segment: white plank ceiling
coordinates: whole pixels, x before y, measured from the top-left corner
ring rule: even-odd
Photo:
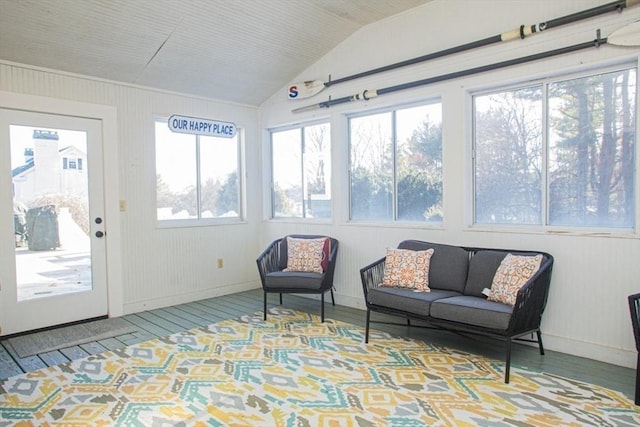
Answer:
[[[0,0],[0,60],[47,68],[122,82],[251,105],[258,105],[291,81],[296,76],[364,25],[424,4],[430,0],[7,0]]]

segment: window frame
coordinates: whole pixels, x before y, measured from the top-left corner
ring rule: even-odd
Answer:
[[[244,129],[240,126],[236,126],[236,138],[238,194],[238,216],[234,217],[202,217],[200,202],[202,189],[201,174],[201,160],[200,139],[203,135],[189,134],[180,134],[183,135],[193,136],[196,140],[195,145],[194,160],[196,164],[196,181],[197,207],[198,217],[194,218],[172,219],[159,219],[157,212],[158,208],[157,167],[157,135],[155,129],[157,123],[162,123],[167,124],[169,117],[155,117],[153,121],[154,149],[153,172],[154,170],[154,202],[155,222],[157,228],[184,228],[221,225],[238,224],[247,222],[245,170],[246,170],[245,155]]]
[[[268,166],[269,170],[268,197],[268,215],[267,220],[279,222],[332,223],[335,213],[335,204],[333,188],[333,182],[335,171],[333,159],[334,159],[333,140],[331,136],[333,126],[331,121],[327,118],[317,120],[307,121],[290,125],[273,127],[267,129],[269,142],[268,149]],[[329,174],[330,180],[326,183],[327,187],[327,191],[330,195],[331,214],[328,218],[310,217],[306,216],[306,201],[304,195],[302,198],[302,216],[275,216],[275,187],[274,154],[274,141],[273,137],[274,133],[296,130],[300,132],[300,140],[301,150],[300,163],[299,167],[301,176],[301,188],[304,188],[305,178],[305,160],[303,147],[305,143],[305,129],[310,127],[327,124],[329,132],[329,148],[330,170]]]
[[[467,230],[549,234],[631,237],[635,237],[640,233],[639,166],[640,161],[639,121],[635,121],[634,162],[634,214],[633,212],[634,224],[630,227],[621,227],[565,225],[549,225],[550,212],[549,189],[549,158],[550,154],[549,125],[549,86],[553,84],[627,70],[635,69],[636,75],[635,83],[636,91],[635,101],[636,117],[640,109],[640,61],[635,57],[633,61],[626,60],[561,71],[538,78],[504,84],[497,84],[467,91],[468,110],[471,116],[468,147],[470,171],[469,175],[470,185],[467,199],[470,207],[468,211]],[[541,224],[516,224],[482,223],[476,222],[476,111],[474,97],[519,90],[538,86],[542,88],[542,150],[541,166],[542,170],[541,185]]]
[[[442,138],[440,147],[442,154],[441,177],[442,193],[441,197],[442,209],[442,218],[438,221],[418,221],[402,219],[398,219],[398,163],[397,112],[401,110],[405,110],[439,104],[440,106],[441,130],[444,130],[444,104],[442,95],[405,103],[391,105],[380,108],[346,114],[347,150],[347,166],[348,194],[347,206],[348,222],[352,225],[363,225],[367,226],[379,224],[391,227],[414,228],[423,228],[440,229],[444,228],[445,219],[444,215],[445,211],[444,202],[445,198],[444,161],[444,138]],[[391,145],[393,150],[392,169],[392,203],[392,219],[353,219],[352,190],[352,164],[351,119],[377,115],[392,113],[391,126],[392,138]]]

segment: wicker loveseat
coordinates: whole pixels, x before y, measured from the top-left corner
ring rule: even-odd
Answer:
[[[538,343],[540,354],[544,354],[540,326],[547,299],[554,258],[545,252],[498,249],[463,247],[412,240],[405,240],[398,245],[398,249],[421,251],[433,250],[428,268],[428,292],[419,292],[403,287],[380,286],[385,278],[385,256],[360,270],[367,310],[365,342],[368,343],[371,311],[404,317],[410,325],[410,318],[426,321],[429,326],[461,332],[484,335],[506,341],[505,383],[509,382],[511,351],[512,341],[536,333],[536,340],[524,340]],[[494,277],[502,262],[509,253],[513,256],[541,256],[539,269],[518,290],[514,305],[489,300],[485,294],[491,288]]]

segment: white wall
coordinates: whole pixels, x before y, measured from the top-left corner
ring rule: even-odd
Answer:
[[[252,148],[258,145],[257,108],[152,90],[45,70],[28,68],[15,64],[0,63],[0,91],[112,106],[117,109],[117,130],[110,133],[118,137],[105,140],[103,144],[117,144],[118,159],[104,166],[118,169],[119,194],[112,198],[117,204],[118,199],[126,201],[126,211],[119,213],[122,267],[110,281],[117,281],[123,292],[123,307],[108,307],[111,313],[128,313],[255,288],[257,276],[255,257],[258,251],[259,208],[256,203],[249,203],[247,221],[236,225],[214,226],[169,229],[156,227],[154,124],[155,117],[168,117],[172,114],[201,117],[233,122],[243,130],[246,147],[246,164],[247,198],[252,201],[258,199],[258,152]],[[217,269],[216,258],[224,258],[224,268]],[[118,213],[118,206],[107,208]]]
[[[367,102],[354,102],[303,113],[292,113],[292,109],[360,92],[366,89],[377,89],[593,40],[599,27],[604,36],[627,23],[640,19],[640,6],[634,6],[621,13],[613,12],[591,19],[551,29],[527,38],[498,44],[334,86],[309,99],[292,101],[286,99],[286,87],[261,106],[260,112],[264,177],[268,176],[268,128],[327,117],[332,124],[334,218],[330,224],[265,220],[261,230],[261,245],[290,232],[328,233],[341,242],[335,281],[338,303],[358,307],[364,307],[359,269],[383,255],[386,247],[393,247],[406,238],[475,246],[544,250],[552,254],[556,260],[549,299],[542,326],[546,348],[631,367],[635,366],[635,351],[626,296],[640,291],[640,243],[637,233],[625,236],[543,232],[538,230],[510,231],[472,228],[469,222],[470,202],[470,112],[469,91],[510,82],[518,82],[624,60],[637,61],[639,49],[607,46],[386,95]],[[348,222],[348,135],[346,114],[433,98],[441,98],[443,106],[444,205],[445,219],[443,227],[353,224]],[[329,75],[335,79],[355,73],[496,35],[519,27],[549,20],[611,2],[606,1],[502,0],[436,0],[423,6],[362,29],[292,81],[327,80]],[[268,206],[268,187],[263,187],[262,204]]]

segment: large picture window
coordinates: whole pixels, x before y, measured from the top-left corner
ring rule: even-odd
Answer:
[[[475,224],[501,224],[633,229],[635,214],[635,176],[634,159],[636,148],[636,68],[631,67],[572,78],[554,79],[527,87],[473,95],[474,117],[474,204]]]
[[[170,130],[166,121],[155,121],[156,163],[157,219],[161,221],[184,220],[199,220],[228,218],[237,220],[242,218],[241,191],[240,132],[233,138],[222,138],[187,134],[175,133]]]
[[[306,218],[327,219],[331,217],[332,208],[331,193],[331,152],[330,125],[325,123],[284,130],[275,130],[271,132],[272,174],[272,218]]]
[[[349,118],[350,140],[350,216],[352,220],[381,221],[407,221],[442,222],[442,167],[441,104],[438,102],[425,105],[362,116]]]

